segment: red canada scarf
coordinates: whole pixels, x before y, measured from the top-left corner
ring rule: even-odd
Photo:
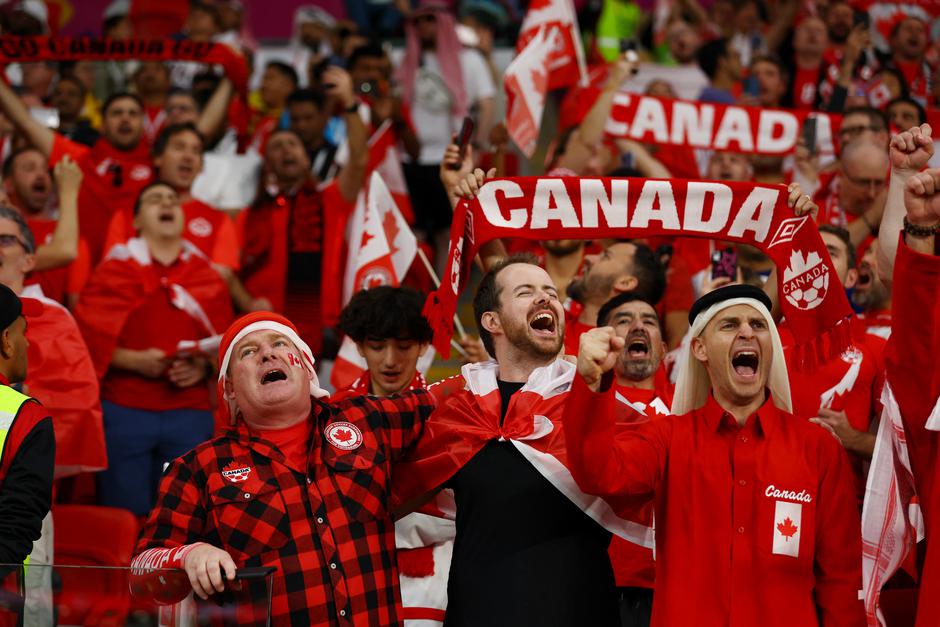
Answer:
[[[639,95],[620,92],[615,95],[605,130],[608,135],[656,145],[671,145],[714,150],[771,155],[786,155],[793,151],[801,134],[803,123],[810,116],[817,120],[817,150],[824,155],[834,155],[833,139],[841,123],[841,116],[803,110],[790,110],[696,102]]]
[[[493,361],[466,365],[461,369],[466,388],[450,395],[442,402],[427,421],[420,439],[396,467],[393,478],[393,498],[398,504],[407,503],[439,488],[469,461],[491,440],[509,440],[543,477],[589,516],[609,531],[631,542],[653,548],[653,531],[641,519],[643,507],[649,499],[622,496],[602,498],[582,492],[568,470],[561,416],[576,369],[575,364],[559,359],[548,365],[534,370],[523,388],[513,395],[504,418],[500,421],[501,399],[497,383],[498,364]],[[439,508],[447,513],[449,504]]]
[[[783,313],[791,326],[795,340],[795,363],[812,367],[825,343],[816,340],[829,333],[830,353],[838,355],[850,343],[848,319],[852,312],[822,240],[810,215],[796,217],[787,205],[787,191],[784,185],[762,185],[747,183],[643,179],[524,177],[491,180],[482,186],[476,200],[460,202],[455,211],[446,273],[438,289],[430,295],[423,311],[435,332],[434,347],[447,358],[458,294],[467,284],[472,263],[481,245],[496,238],[510,237],[538,240],[555,239],[597,239],[615,237],[683,236],[713,238],[752,245],[767,254],[778,267],[778,291]]]
[[[0,39],[0,63],[17,63],[41,61],[75,61],[80,60],[103,61],[122,61],[126,60],[153,61],[179,60],[221,65],[239,93],[246,94],[248,81],[248,70],[244,59],[227,46],[208,42],[197,42],[186,40],[152,40],[138,39],[116,40],[98,37],[19,37],[5,36]]]

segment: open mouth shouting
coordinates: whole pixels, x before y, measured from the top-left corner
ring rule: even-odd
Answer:
[[[757,381],[759,376],[760,356],[758,352],[752,348],[737,348],[732,354],[731,365],[734,373],[737,379],[744,383],[752,383]]]
[[[554,338],[556,335],[557,324],[554,314],[549,311],[543,310],[538,312],[529,319],[529,326],[534,331],[536,336],[541,337],[547,337]]]
[[[628,336],[626,340],[625,347],[626,354],[630,359],[643,360],[648,359],[650,355],[650,341],[648,336],[644,333],[635,333]]]
[[[263,386],[281,381],[286,381],[288,377],[285,371],[279,367],[268,369],[261,378],[261,385]]]

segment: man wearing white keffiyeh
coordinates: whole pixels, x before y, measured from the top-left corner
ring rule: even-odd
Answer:
[[[582,335],[576,375],[563,418],[571,473],[584,491],[604,497],[655,495],[657,580],[651,625],[713,625],[782,627],[786,625],[859,626],[865,622],[857,593],[860,579],[858,520],[846,454],[824,430],[790,413],[791,395],[780,340],[769,311],[770,299],[757,287],[733,284],[708,293],[694,304],[690,313],[691,349],[680,371],[671,415],[619,434],[614,432],[613,392],[597,393],[610,387],[611,371],[624,342],[611,327],[600,327]]]

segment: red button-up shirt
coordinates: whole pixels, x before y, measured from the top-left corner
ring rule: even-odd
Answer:
[[[655,494],[657,567],[652,625],[661,626],[793,627],[864,625],[863,607],[858,597],[861,581],[860,524],[847,457],[839,443],[821,428],[777,409],[769,399],[742,427],[710,397],[705,406],[686,415],[663,417],[615,436],[614,394],[590,392],[581,377],[576,375],[563,420],[571,472],[583,490],[600,495],[651,493]]]
[[[395,554],[394,526],[387,502],[391,462],[416,439],[435,402],[425,390],[417,390],[392,398],[358,396],[334,405],[316,403],[307,467],[297,467],[272,443],[243,426],[202,445],[172,463],[162,481],[157,504],[144,527],[138,546],[134,566],[141,569],[133,588],[159,596],[148,566],[180,567],[182,550],[165,557],[148,549],[175,549],[203,541],[228,551],[238,567],[275,566],[271,618],[274,625],[382,627],[400,624],[400,599]],[[239,613],[239,624],[254,624],[257,617],[246,616],[244,604]]]

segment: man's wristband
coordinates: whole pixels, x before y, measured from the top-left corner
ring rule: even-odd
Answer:
[[[927,226],[916,225],[911,223],[905,214],[903,221],[903,229],[905,234],[921,238],[933,236],[940,230],[940,222]]]
[[[354,114],[358,113],[360,104],[358,101],[344,109],[344,113],[349,114]]]

